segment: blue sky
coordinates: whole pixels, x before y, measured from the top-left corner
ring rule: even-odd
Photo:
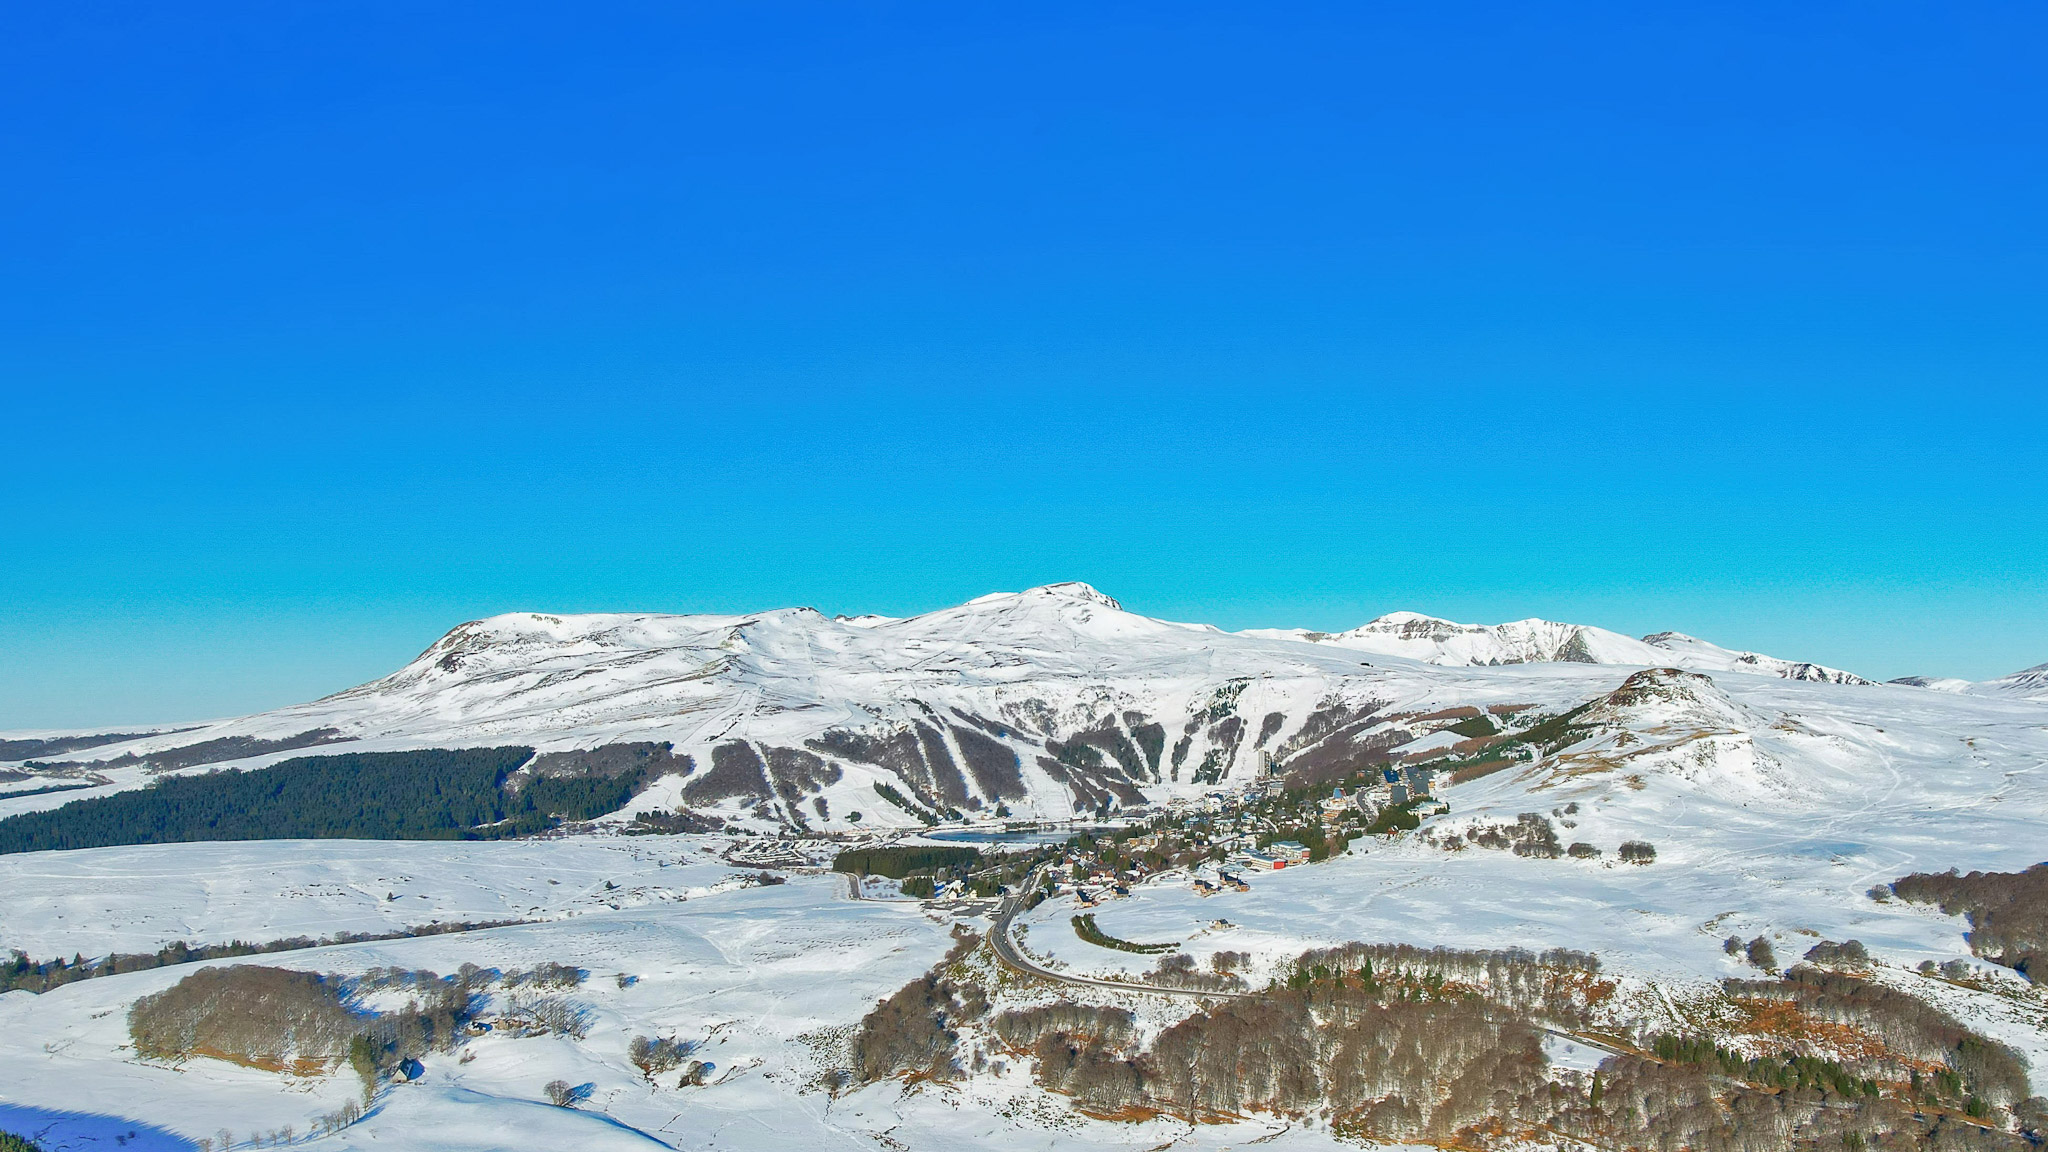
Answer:
[[[1341,628],[1401,607],[1480,622],[1543,615],[1639,633],[1666,628],[1875,675],[1993,676],[2048,659],[2048,511],[2044,511],[2048,87],[2034,54],[2048,23],[2038,5],[1738,4],[1646,13],[1639,5],[513,5],[306,4],[64,5],[16,14],[0,47],[0,437],[0,728],[156,722],[231,714],[307,699],[389,671],[458,621],[507,610],[734,610],[795,604],[898,615],[1056,579],[1087,579],[1142,613],[1225,625]]]

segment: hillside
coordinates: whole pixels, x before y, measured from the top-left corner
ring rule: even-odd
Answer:
[[[1398,612],[1344,633],[1256,630],[1240,633],[1143,617],[1078,582],[996,595],[912,618],[830,618],[805,607],[734,616],[509,614],[460,625],[392,675],[320,700],[259,715],[155,733],[41,734],[0,743],[15,759],[0,765],[0,816],[42,810],[145,785],[161,777],[327,756],[469,748],[531,748],[533,760],[498,781],[516,800],[492,808],[488,821],[514,821],[492,835],[617,813],[616,820],[689,813],[748,826],[846,830],[1004,817],[1055,819],[1125,810],[1249,782],[1265,763],[1301,781],[1418,756],[1462,738],[1451,730],[1476,711],[1536,718],[1566,712],[1610,691],[1629,667],[1677,666],[1720,676],[1741,692],[1771,680],[1812,684],[1817,692],[1894,691],[1828,668],[1726,649],[1672,632],[1637,640],[1596,628],[1534,620],[1480,627]],[[2026,700],[2035,670],[1971,692]]]

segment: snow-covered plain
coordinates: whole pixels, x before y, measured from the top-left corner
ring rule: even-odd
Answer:
[[[353,976],[384,965],[451,972],[465,963],[508,970],[550,960],[580,965],[590,977],[571,997],[588,1009],[591,1026],[585,1039],[484,1036],[464,1042],[464,1059],[431,1056],[420,1080],[387,1088],[367,1117],[344,1132],[312,1142],[333,1149],[481,1150],[520,1147],[599,1149],[974,1148],[1151,1147],[1180,1137],[1187,1148],[1223,1147],[1288,1129],[1282,1120],[1199,1129],[1168,1121],[1126,1126],[1086,1120],[1039,1092],[1021,1072],[911,1091],[891,1081],[834,1099],[815,1082],[861,1015],[879,999],[926,969],[951,942],[949,921],[905,900],[850,900],[843,877],[818,874],[773,887],[724,887],[691,899],[582,911],[557,921],[449,935],[323,948],[243,960]],[[169,986],[195,969],[185,966],[77,982],[38,996],[19,991],[0,997],[0,1100],[152,1123],[196,1140],[228,1129],[238,1143],[292,1126],[300,1135],[359,1091],[353,1074],[295,1078],[200,1058],[175,1066],[136,1059],[128,1049],[125,1012],[135,999]],[[442,890],[456,900],[477,875],[573,874],[590,868],[591,845],[565,842],[539,857],[508,844],[459,845],[438,860],[457,875]],[[711,1084],[678,1089],[672,1072],[651,1086],[628,1061],[628,1043],[642,1033],[696,1043],[695,1057],[717,1065]],[[210,903],[186,910],[228,936],[262,932],[262,900],[252,900],[239,919]],[[244,860],[267,851],[279,876],[303,869],[304,844],[236,846]],[[541,1087],[557,1078],[587,1088],[588,1098],[575,1110],[545,1104]],[[1329,1147],[1327,1135],[1294,1131],[1289,1147]],[[520,857],[511,865],[490,860],[510,849]],[[198,855],[161,864],[203,865]],[[205,898],[193,887],[169,897]]]
[[[1230,633],[1132,616],[1090,588],[1065,586],[989,598],[922,618],[833,620],[802,609],[740,617],[501,617],[460,628],[393,677],[299,708],[66,754],[99,767],[23,770],[29,783],[93,777],[93,790],[0,801],[0,816],[149,782],[148,753],[229,736],[268,739],[332,727],[346,742],[244,758],[238,767],[326,751],[523,742],[545,749],[664,739],[702,760],[722,740],[794,746],[830,728],[881,728],[962,713],[1018,725],[1040,742],[1137,711],[1188,743],[1184,767],[1138,782],[1149,800],[1184,797],[1249,780],[1259,751],[1303,740],[1318,709],[1373,704],[1416,756],[1455,753],[1454,718],[1511,704],[1533,719],[1585,706],[1568,747],[1442,791],[1450,810],[1399,840],[1362,842],[1338,860],[1252,877],[1252,891],[1205,897],[1167,878],[1093,910],[1113,937],[1253,954],[1256,976],[1313,946],[1351,941],[1594,951],[1646,1012],[1746,972],[1721,941],[1765,935],[1788,963],[1820,939],[1860,939],[1878,962],[1875,978],[1915,991],[2023,1052],[2048,1091],[2048,1000],[1985,965],[1981,990],[1914,974],[1920,961],[1970,960],[1962,920],[1865,894],[1909,871],[2021,869],[2048,857],[2048,706],[2026,673],[1957,691],[1869,683],[1675,636],[1654,644],[1562,626],[1475,628],[1404,615],[1340,636]],[[844,878],[796,869],[784,886],[750,886],[726,836],[616,836],[609,822],[586,834],[510,843],[302,841],[126,847],[0,857],[0,944],[44,957],[343,932],[387,932],[437,921],[528,920],[470,933],[328,947],[240,960],[356,976],[374,967],[510,969],[559,960],[591,973],[574,996],[593,1022],[585,1039],[478,1037],[382,1094],[368,1117],[321,1148],[963,1148],[1331,1146],[1328,1132],[1275,1119],[1216,1126],[1089,1120],[1035,1087],[1020,1064],[951,1085],[881,1083],[834,1097],[817,1082],[866,1010],[945,954],[960,909],[852,895]],[[126,1046],[128,1006],[192,972],[189,965],[0,996],[0,1103],[108,1115],[197,1138],[308,1127],[358,1090],[347,1071],[300,1079],[199,1058],[174,1067],[136,1059]],[[1057,898],[1018,918],[1022,946],[1072,975],[1137,974],[1155,960],[1084,944],[1069,926],[1073,903]],[[1527,858],[1470,844],[1466,829],[1545,813],[1564,839],[1600,848],[1597,860]],[[625,1053],[640,1034],[690,1040],[719,1071],[704,1087],[647,1084]],[[884,770],[847,761],[817,825],[846,832],[843,813],[864,809],[871,826],[912,823],[874,797]],[[1073,799],[1013,733],[1027,789],[1017,813],[1069,817]],[[541,1086],[554,1078],[590,1087],[579,1109],[546,1106]],[[768,832],[787,814],[723,803],[720,814]],[[1225,740],[1210,721],[1224,712],[1272,729]],[[685,799],[672,778],[635,803],[661,809]],[[1653,865],[1620,863],[1622,840],[1653,842]],[[1171,1007],[1141,993],[1103,992],[1157,1014]],[[1221,769],[1213,784],[1192,774],[1207,757]]]
[[[0,856],[0,892],[6,892],[4,944],[38,957],[152,951],[175,940],[195,944],[400,932],[425,924],[544,919],[685,900],[736,886],[743,870],[715,856],[714,843],[679,837],[588,837],[481,844],[456,841],[270,841],[142,846]]]

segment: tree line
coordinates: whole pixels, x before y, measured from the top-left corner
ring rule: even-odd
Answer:
[[[68,961],[60,957],[46,961],[34,961],[17,948],[0,966],[0,993],[16,990],[38,993],[76,981],[195,962],[292,951],[347,944],[411,938],[516,925],[526,921],[516,920],[434,923],[386,933],[338,932],[318,939],[300,936],[255,943],[236,940],[221,944],[193,945],[178,940],[152,953],[114,953],[92,958],[76,955]]]
[[[649,759],[621,773],[528,777],[507,788],[507,780],[534,755],[530,746],[458,749],[429,749],[297,758],[259,769],[164,777],[146,788],[76,801],[58,808],[0,819],[0,854],[141,844],[304,838],[412,839],[491,839],[539,833],[566,820],[589,820],[618,809],[671,763],[665,758]]]
[[[981,851],[972,847],[910,845],[848,849],[837,854],[832,867],[834,871],[863,875],[879,876],[900,880],[917,873],[929,874],[971,868],[981,859]]]

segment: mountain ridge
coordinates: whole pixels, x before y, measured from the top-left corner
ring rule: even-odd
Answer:
[[[986,596],[912,617],[829,617],[803,606],[745,614],[509,613],[457,625],[392,674],[300,706],[96,745],[63,761],[2,769],[21,791],[73,780],[102,792],[144,785],[168,772],[269,765],[291,755],[525,744],[582,772],[623,760],[604,749],[666,747],[658,761],[669,766],[617,818],[689,808],[768,826],[898,826],[955,818],[1057,817],[1127,808],[1253,781],[1268,762],[1305,781],[1411,758],[1452,738],[1443,730],[1477,710],[1513,708],[1558,715],[1612,690],[1624,669],[1672,668],[1832,690],[1902,691],[1819,666],[1729,650],[1674,632],[1638,640],[1593,627],[1538,620],[1472,626],[1411,613],[1391,613],[1343,634],[1257,629],[1236,632],[1136,615],[1087,584],[1072,582]],[[1994,697],[2028,701],[2029,681],[2018,680]]]

